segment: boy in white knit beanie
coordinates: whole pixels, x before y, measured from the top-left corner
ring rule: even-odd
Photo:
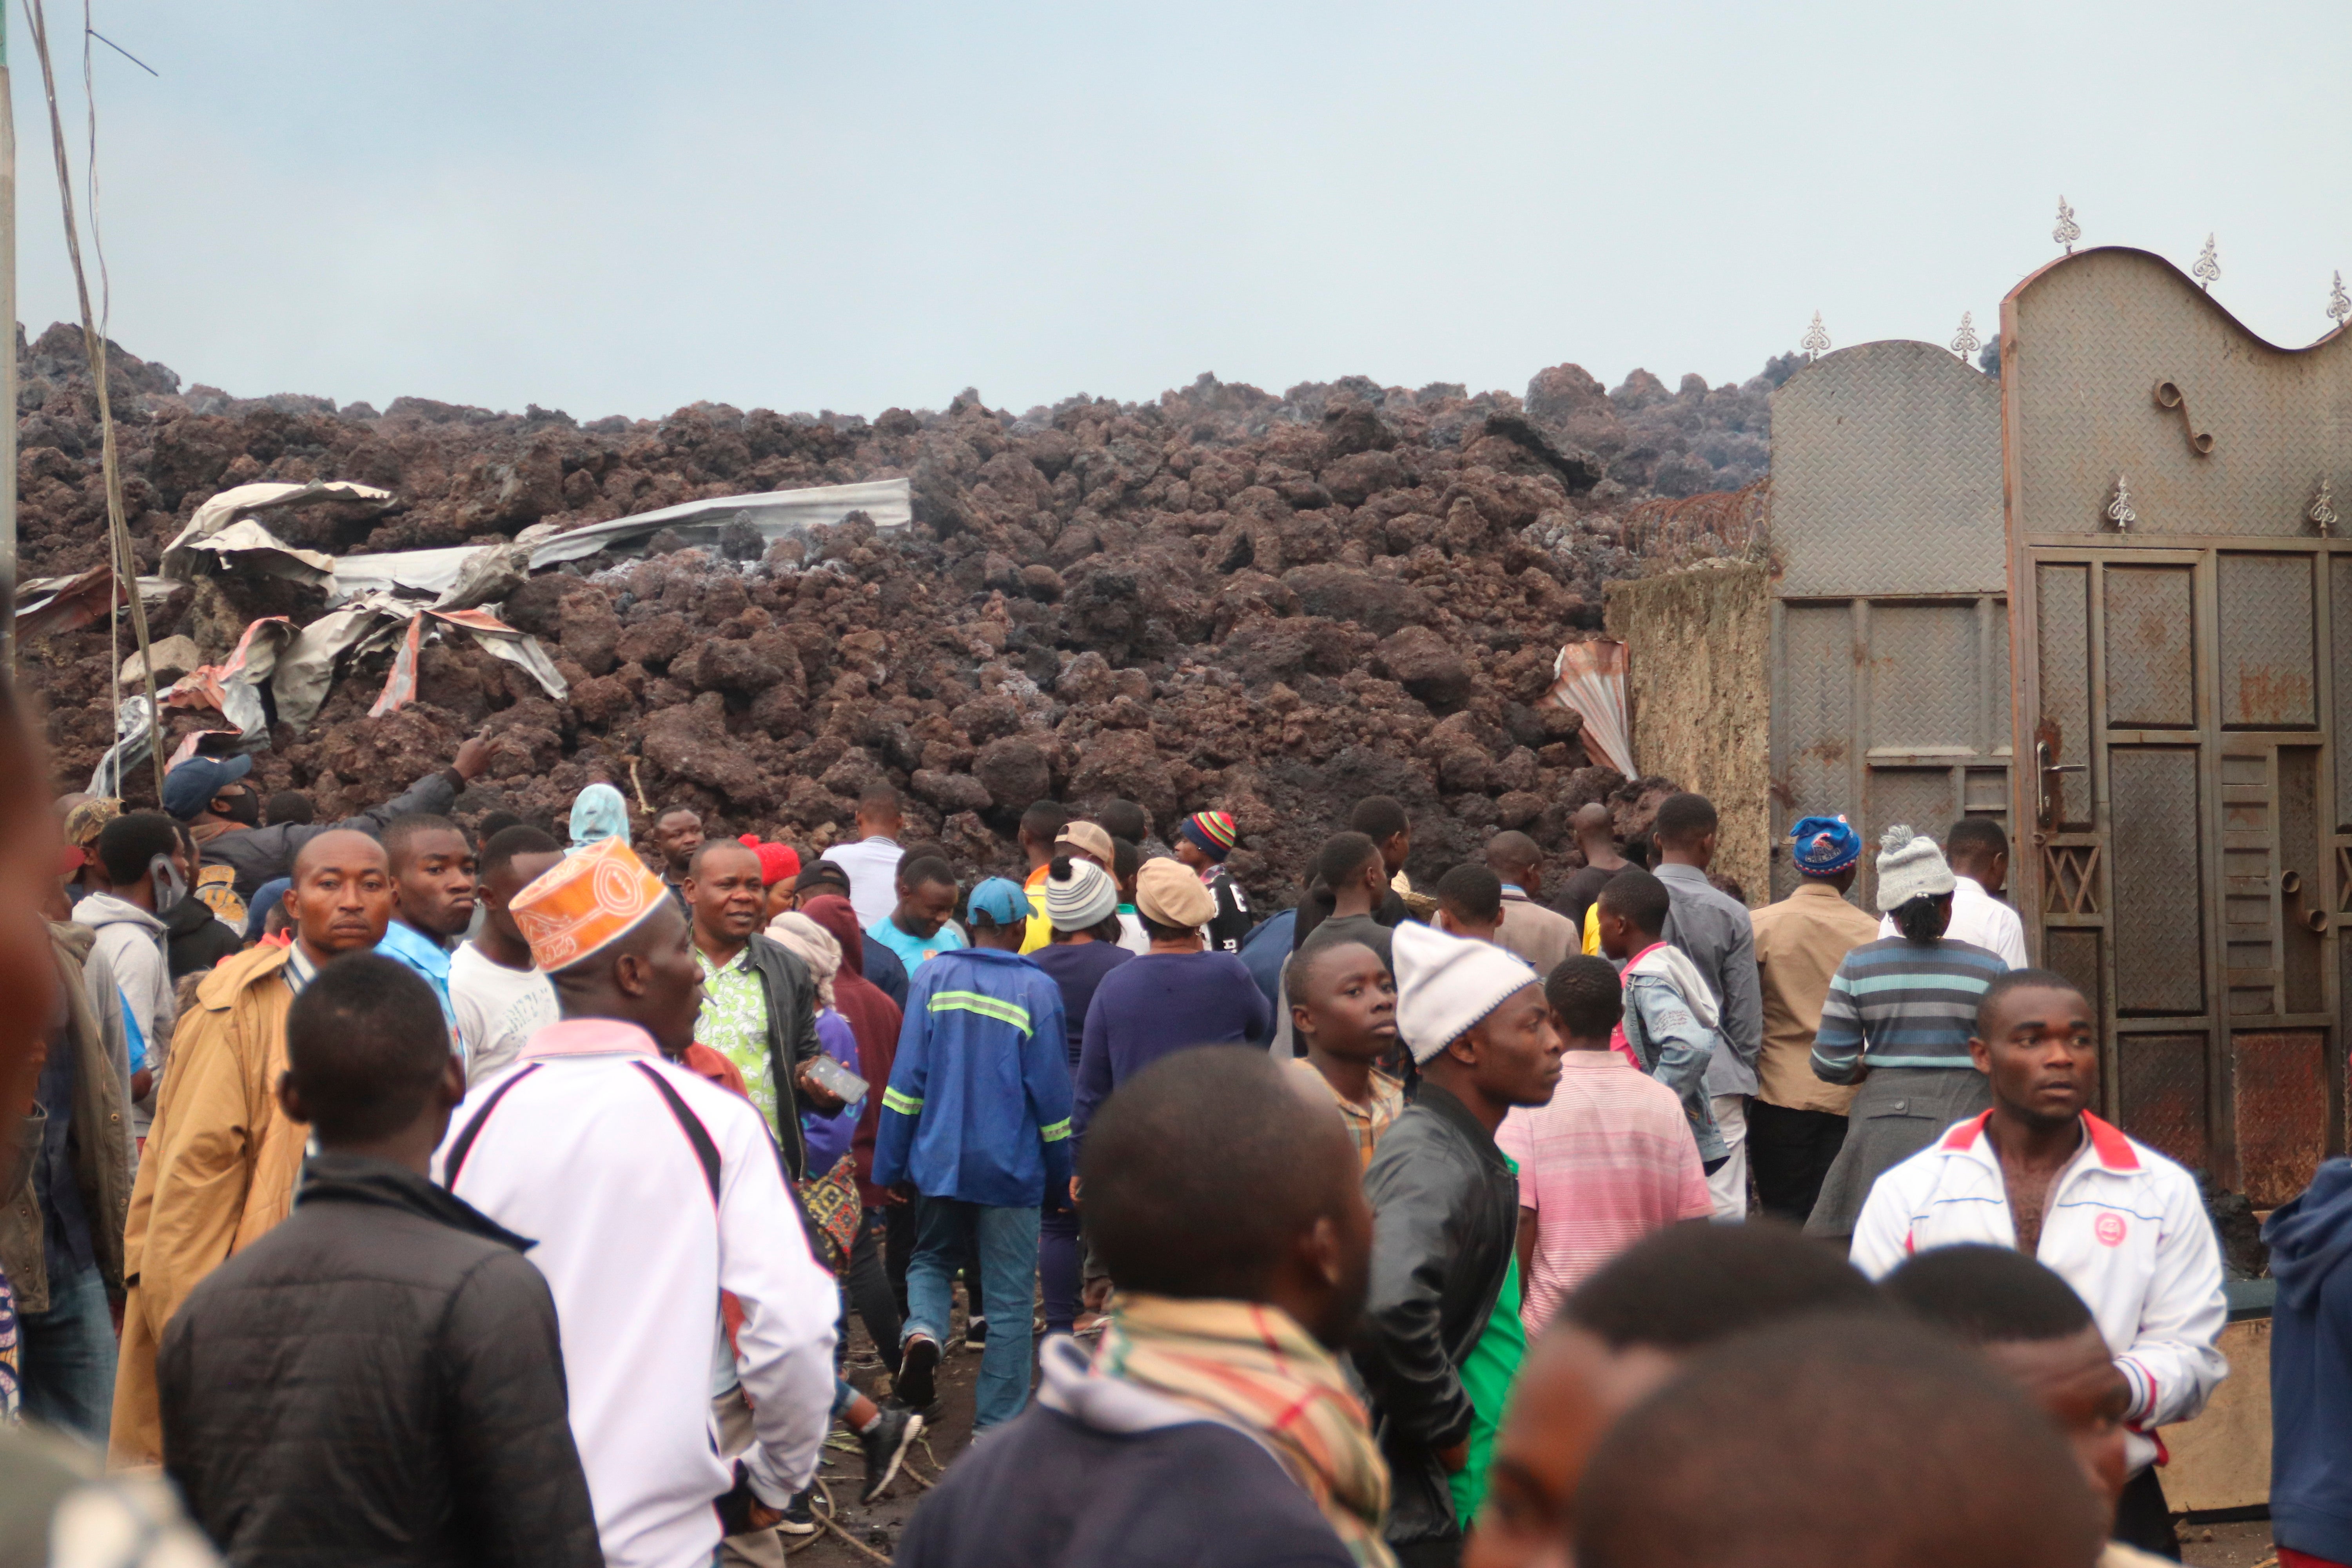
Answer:
[[[1420,1095],[1381,1137],[1364,1180],[1375,1216],[1371,1281],[1357,1362],[1380,1418],[1393,1485],[1387,1540],[1403,1563],[1453,1560],[1484,1496],[1486,1469],[1496,1424],[1525,1346],[1516,1251],[1519,1195],[1515,1170],[1494,1142],[1494,1132],[1512,1106],[1547,1103],[1560,1078],[1564,1043],[1551,1026],[1538,975],[1517,957],[1486,942],[1463,940],[1407,921],[1392,933],[1399,1035],[1421,1069]]]

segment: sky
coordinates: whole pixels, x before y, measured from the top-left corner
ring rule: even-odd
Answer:
[[[2063,193],[2090,244],[2133,244],[2188,266],[2216,235],[2220,300],[2265,339],[2298,346],[2323,333],[2330,273],[2352,268],[2352,37],[2341,3],[1704,4],[992,5],[443,0],[92,0],[91,25],[158,73],[95,47],[99,184],[114,342],[239,396],[293,391],[383,405],[402,394],[500,408],[656,417],[698,399],[793,411],[940,407],[967,386],[1015,411],[1079,394],[1146,400],[1205,373],[1272,389],[1345,375],[1520,391],[1538,369],[1572,360],[1613,385],[1632,369],[1739,381],[1797,343],[1817,310],[1833,342],[1953,336],[1964,310],[1990,339],[2007,289],[2057,253],[2049,234]],[[40,76],[20,2],[6,22],[18,153],[19,315],[31,332],[76,315]],[[78,186],[86,175],[81,5],[47,0],[60,104]]]

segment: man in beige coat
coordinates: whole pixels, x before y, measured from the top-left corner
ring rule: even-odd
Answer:
[[[128,1290],[115,1389],[109,1464],[116,1468],[159,1463],[163,1459],[154,1356],[172,1313],[211,1269],[286,1218],[299,1176],[308,1129],[284,1116],[275,1091],[287,1065],[285,1022],[295,995],[323,965],[343,952],[370,950],[384,935],[394,892],[384,851],[373,837],[338,829],[309,840],[298,853],[289,900],[296,919],[296,941],[288,947],[260,947],[225,960],[205,977],[174,1032],[172,1057],[132,1192],[124,1243],[124,1271]]]
[[[1496,834],[1486,847],[1486,863],[1502,882],[1502,917],[1495,942],[1529,963],[1544,977],[1567,957],[1581,952],[1581,932],[1568,918],[1537,901],[1543,852],[1531,837],[1516,830]]]
[[[1800,880],[1789,898],[1754,911],[1751,918],[1762,1005],[1763,1045],[1758,1067],[1759,1090],[1748,1110],[1748,1150],[1760,1207],[1766,1214],[1802,1226],[1844,1141],[1853,1089],[1822,1082],[1811,1069],[1811,1054],[1830,984],[1847,952],[1878,937],[1874,920],[1845,898],[1857,874],[1862,840],[1842,816],[1801,819],[1791,832],[1791,860]]]

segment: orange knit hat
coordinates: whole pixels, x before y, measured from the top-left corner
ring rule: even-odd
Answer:
[[[619,939],[670,897],[665,884],[644,866],[625,838],[608,838],[575,851],[514,896],[509,908],[530,949],[534,964],[550,974],[576,963]]]

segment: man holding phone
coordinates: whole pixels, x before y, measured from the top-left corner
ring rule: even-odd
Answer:
[[[814,1023],[816,984],[802,959],[758,931],[766,916],[761,865],[756,851],[734,839],[707,840],[692,856],[682,887],[692,915],[693,947],[703,973],[703,1001],[695,1029],[695,1042],[723,1054],[742,1073],[746,1093],[773,1129],[793,1180],[808,1176],[800,1112],[804,1106],[826,1114],[842,1109],[844,1101],[808,1076],[811,1065],[824,1055]]]

